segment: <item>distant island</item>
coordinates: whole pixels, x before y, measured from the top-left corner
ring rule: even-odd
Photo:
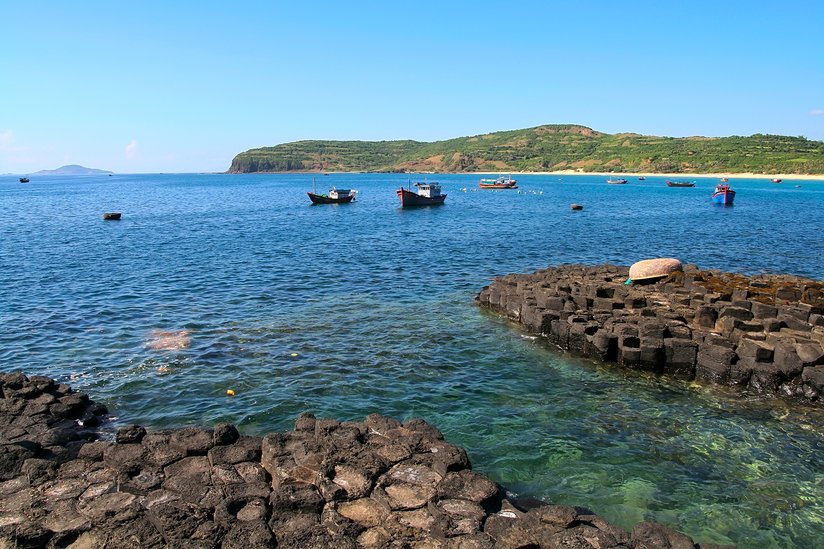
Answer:
[[[66,165],[54,170],[42,170],[29,175],[86,175],[109,174],[114,173],[109,171],[84,167],[79,165]]]
[[[550,172],[559,171],[632,173],[727,173],[824,174],[824,142],[798,137],[762,134],[749,136],[672,138],[629,133],[607,134],[579,125],[545,125],[536,127],[432,142],[402,141],[300,141],[248,150],[235,156],[227,173],[364,171],[369,172]]]

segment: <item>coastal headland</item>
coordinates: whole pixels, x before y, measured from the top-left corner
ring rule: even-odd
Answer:
[[[553,124],[524,129],[503,131],[431,142],[407,140],[372,141],[308,140],[251,149],[235,155],[227,173],[303,172],[470,173],[560,173],[658,175],[728,174],[785,174],[787,178],[796,175],[824,175],[824,142],[797,137],[760,134],[745,136],[712,137],[696,136],[679,138],[628,133],[609,134],[576,124]]]
[[[480,305],[507,316],[531,332],[542,335],[559,348],[627,368],[731,387],[743,392],[794,399],[821,405],[824,398],[824,282],[785,275],[746,276],[714,270],[702,270],[692,264],[653,283],[625,285],[630,269],[612,265],[589,266],[567,265],[540,270],[530,274],[510,274],[499,277],[482,289],[476,299]]]
[[[231,424],[151,432],[135,424],[112,431],[105,407],[51,378],[3,372],[0,383],[0,547],[144,548],[153,547],[253,548],[262,547],[324,548],[386,547],[445,548],[690,548],[719,546],[695,543],[690,537],[657,523],[641,522],[628,533],[584,508],[511,500],[504,489],[471,469],[465,450],[446,442],[436,428],[417,418],[403,422],[373,414],[358,422],[343,422],[302,414],[292,431],[245,437]]]

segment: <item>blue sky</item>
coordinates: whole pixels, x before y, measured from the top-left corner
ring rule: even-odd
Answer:
[[[773,2],[549,2],[206,2],[57,2],[0,0],[0,172],[24,173],[73,163],[120,172],[189,172],[226,170],[236,152],[301,139],[432,140],[554,123],[579,123],[604,132],[632,132],[671,136],[776,133],[824,140],[824,6],[820,0]]]

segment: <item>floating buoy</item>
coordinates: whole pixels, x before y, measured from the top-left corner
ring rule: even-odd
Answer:
[[[298,357],[299,355],[298,353],[294,352],[289,355],[292,357]]]
[[[579,204],[575,203],[574,203],[570,205],[571,210],[575,211],[579,211],[583,209],[583,206]]]
[[[103,219],[106,220],[120,220],[121,218],[121,213],[119,212],[108,212],[103,214]]]
[[[226,391],[226,395],[229,396],[235,396],[235,391],[232,389],[227,389]]]

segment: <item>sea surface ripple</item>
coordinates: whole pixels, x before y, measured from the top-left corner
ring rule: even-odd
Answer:
[[[473,298],[490,277],[566,263],[629,263],[649,257],[670,256],[701,266],[748,273],[783,272],[823,279],[821,235],[824,231],[824,182],[733,179],[737,195],[735,207],[716,207],[708,201],[715,180],[698,178],[695,188],[667,188],[662,177],[609,186],[601,176],[521,176],[518,191],[478,191],[476,175],[438,175],[448,197],[443,207],[401,211],[393,191],[407,180],[399,175],[336,174],[316,177],[318,185],[359,189],[358,201],[348,205],[310,206],[305,192],[312,189],[312,175],[159,174],[70,177],[32,176],[28,185],[0,177],[0,368],[54,376],[106,403],[119,419],[155,428],[232,421],[247,435],[289,429],[301,411],[339,419],[359,419],[375,411],[402,419],[419,416],[439,427],[450,441],[466,447],[474,467],[515,492],[551,502],[587,506],[628,529],[639,520],[657,520],[687,532],[697,540],[751,547],[811,547],[824,537],[824,443],[821,412],[622,371],[563,355],[473,305]],[[121,222],[102,221],[104,211],[122,211]],[[570,212],[572,201],[585,205],[582,212]]]

